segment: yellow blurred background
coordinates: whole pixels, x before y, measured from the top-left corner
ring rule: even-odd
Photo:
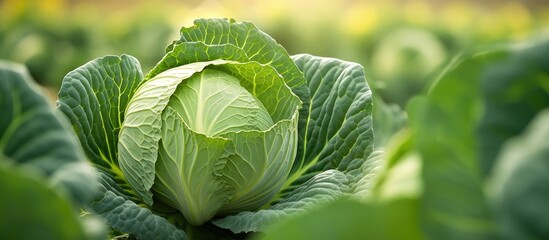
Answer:
[[[166,46],[177,37],[179,27],[192,25],[193,19],[216,17],[233,18],[239,21],[251,21],[285,47],[290,54],[305,53],[339,58],[360,63],[364,66],[369,81],[387,101],[405,104],[409,97],[424,88],[426,80],[433,72],[459,52],[485,45],[531,38],[545,33],[549,24],[549,1],[465,1],[421,0],[363,1],[359,0],[325,1],[304,0],[300,1],[281,0],[273,1],[241,0],[189,0],[185,1],[167,0],[163,1],[127,0],[118,1],[100,0],[96,1],[74,0],[0,0],[0,58],[26,64],[34,78],[41,84],[56,89],[67,72],[94,58],[109,54],[131,54],[139,59],[145,73],[162,57]]]

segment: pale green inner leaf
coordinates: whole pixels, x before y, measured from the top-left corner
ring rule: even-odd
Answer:
[[[169,102],[181,116],[183,120],[193,131],[204,134],[208,136],[216,136],[230,132],[236,132],[244,130],[257,130],[261,131],[266,130],[274,124],[269,114],[261,102],[239,84],[239,79],[218,70],[205,69],[205,70],[192,76],[183,84],[178,89],[173,96],[173,100]]]
[[[169,105],[162,114],[163,123],[162,130],[162,138],[159,151],[159,157],[155,167],[157,175],[153,189],[157,197],[166,204],[179,210],[192,225],[200,225],[214,216],[217,212],[231,197],[232,188],[223,181],[219,172],[226,162],[232,148],[231,143],[228,139],[216,138],[210,138],[193,132],[185,126],[180,115]]]

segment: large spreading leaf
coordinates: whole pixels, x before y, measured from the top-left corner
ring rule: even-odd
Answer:
[[[67,74],[63,81],[59,94],[58,107],[70,121],[88,158],[93,162],[97,169],[111,176],[124,189],[124,193],[136,200],[135,195],[128,184],[118,165],[118,143],[119,133],[124,117],[124,113],[128,103],[143,78],[139,62],[133,57],[126,55],[120,56],[108,56],[91,61]]]
[[[549,154],[549,124],[549,108],[540,112],[527,127],[524,133],[506,142],[503,147],[492,173],[488,186],[500,225],[500,230],[505,239],[547,239],[549,235],[549,210],[546,205],[549,200],[549,190],[546,186],[549,182],[549,162],[547,158]]]
[[[305,140],[299,143],[303,146],[298,147],[298,152],[288,183],[291,189],[323,171],[330,169],[337,169],[344,172],[360,168],[373,150],[372,107],[372,98],[371,91],[365,79],[363,67],[358,64],[331,58],[325,58],[302,54],[292,57],[306,78],[311,95],[310,113],[306,121],[306,125],[300,125],[300,135]]]
[[[527,125],[539,111],[549,106],[549,40],[538,42],[534,41],[526,42],[527,46],[522,46],[513,52],[507,59],[495,62],[484,71],[482,86],[482,94],[485,105],[484,114],[479,124],[477,132],[479,140],[480,156],[484,173],[489,173],[502,145],[507,139],[520,134]]]

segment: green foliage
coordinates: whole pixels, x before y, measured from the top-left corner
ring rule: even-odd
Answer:
[[[416,147],[423,160],[422,169],[422,178],[424,185],[424,192],[422,198],[421,216],[428,236],[435,239],[489,239],[495,237],[496,229],[492,221],[492,216],[482,188],[483,178],[478,163],[476,140],[474,133],[475,125],[479,118],[480,110],[480,77],[487,64],[502,56],[496,52],[481,55],[468,58],[457,66],[446,73],[432,89],[426,99],[422,102],[420,113],[415,118],[411,118],[411,124],[416,133],[415,137]]]
[[[503,45],[463,54],[447,66],[436,79],[427,93],[416,97],[409,103],[407,110],[410,128],[398,132],[381,130],[401,119],[398,114],[393,115],[385,122],[378,120],[384,126],[376,126],[376,132],[386,133],[384,147],[377,150],[386,152],[370,158],[381,159],[381,170],[367,182],[359,183],[357,192],[351,196],[361,201],[351,208],[350,203],[339,202],[309,211],[301,216],[290,218],[267,230],[267,234],[259,236],[265,239],[297,238],[302,239],[317,239],[330,238],[361,239],[372,234],[374,239],[541,239],[548,238],[546,220],[549,215],[543,206],[547,201],[547,182],[545,161],[547,157],[547,96],[547,40],[535,40],[516,45]],[[400,206],[410,200],[414,203],[412,208],[401,209],[397,220],[384,222],[393,215],[389,212],[372,210],[372,206]],[[383,229],[402,229],[409,226],[415,226],[408,235],[401,236]],[[363,191],[364,186],[373,185],[370,191]],[[366,218],[373,213],[380,214],[373,219]],[[340,221],[338,217],[343,212],[348,212]],[[368,211],[358,216],[353,213]]]
[[[257,239],[324,239],[328,240],[333,239],[347,239],[351,240],[368,239],[388,239],[396,240],[400,239],[412,240],[423,239],[419,224],[416,220],[418,216],[418,203],[416,200],[404,199],[397,200],[374,204],[367,204],[350,200],[340,200],[330,204],[322,208],[313,210],[307,214],[290,218],[270,228],[266,235],[258,235]]]
[[[73,207],[67,199],[57,191],[43,182],[43,177],[39,172],[31,171],[34,169],[16,169],[12,167],[5,166],[3,161],[0,170],[0,186],[3,192],[3,196],[0,202],[0,211],[2,211],[2,217],[0,217],[0,237],[4,239],[85,239],[84,231],[76,213]],[[0,160],[5,161],[9,161],[5,158]]]
[[[355,63],[303,54],[291,56],[275,40],[251,23],[224,19],[198,19],[193,26],[181,28],[179,38],[166,48],[166,54],[150,72],[144,74],[137,59],[128,55],[111,56],[95,59],[67,74],[59,92],[58,107],[70,122],[84,153],[98,172],[89,168],[75,138],[65,130],[64,124],[30,82],[30,77],[15,65],[0,64],[0,151],[0,181],[8,196],[1,199],[0,210],[16,216],[12,221],[23,227],[28,219],[41,228],[25,232],[22,227],[6,228],[10,219],[0,218],[0,236],[7,238],[32,237],[39,233],[45,238],[101,238],[105,234],[95,216],[101,217],[110,228],[110,236],[115,238],[164,239],[366,239],[544,239],[549,237],[545,207],[547,200],[547,150],[549,112],[549,42],[545,40],[524,41],[520,44],[499,45],[461,53],[433,78],[433,73],[444,60],[446,52],[428,32],[404,30],[389,35],[376,54],[375,72],[389,79],[401,79],[389,84],[375,86],[381,91],[373,97],[362,66]],[[398,67],[384,65],[386,55],[407,54]],[[408,103],[405,112],[397,104],[384,102],[395,92],[400,104]],[[424,40],[417,42],[401,41],[407,37]],[[82,219],[74,212],[84,208]],[[400,84],[403,78],[418,81]],[[53,216],[60,222],[46,221]],[[33,193],[29,199],[23,192]]]
[[[549,214],[545,205],[549,197],[546,185],[549,181],[547,171],[547,157],[549,153],[549,147],[545,143],[549,137],[549,131],[547,124],[549,113],[547,108],[537,114],[522,134],[505,143],[489,183],[489,192],[493,201],[500,226],[500,230],[504,235],[506,239],[542,239],[549,236],[547,221]]]
[[[101,227],[93,231],[84,231],[78,216],[77,208],[86,204],[92,199],[96,184],[95,174],[84,160],[83,154],[76,140],[65,127],[65,123],[57,114],[32,80],[24,67],[15,64],[0,62],[0,108],[3,112],[0,116],[0,187],[4,193],[0,201],[0,238],[11,239],[83,239],[95,237],[101,238]]]
[[[489,173],[505,141],[521,133],[532,119],[543,109],[549,107],[549,42],[545,40],[540,42],[533,42],[525,43],[526,46],[518,46],[521,50],[515,52],[506,59],[493,64],[486,69],[482,77],[482,97],[486,109],[478,126],[477,134],[479,139],[480,156],[482,163],[482,169],[485,174]]]

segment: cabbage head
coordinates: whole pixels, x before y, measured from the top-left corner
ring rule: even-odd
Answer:
[[[141,239],[184,239],[190,230],[214,235],[207,238],[220,239],[227,235],[215,235],[228,229],[234,233],[261,231],[284,217],[305,212],[312,208],[353,194],[357,183],[375,167],[367,160],[373,149],[372,110],[371,92],[360,65],[332,58],[324,58],[303,54],[291,56],[275,40],[251,23],[224,19],[198,19],[193,26],[181,28],[180,38],[167,47],[165,56],[147,74],[143,74],[138,60],[128,55],[102,57],[91,61],[67,74],[59,93],[58,107],[70,121],[88,158],[98,171],[101,185],[89,212],[102,216],[116,232],[130,234]]]
[[[302,103],[271,66],[254,62],[241,63],[222,60],[190,63],[166,70],[142,84],[129,102],[118,142],[120,167],[143,199],[150,202],[152,195],[149,188],[160,201],[180,211],[190,223],[197,225],[204,223],[218,213],[228,213],[257,209],[269,201],[281,188],[290,172],[297,148],[297,135],[298,111]],[[146,172],[154,169],[154,175],[147,176]]]

